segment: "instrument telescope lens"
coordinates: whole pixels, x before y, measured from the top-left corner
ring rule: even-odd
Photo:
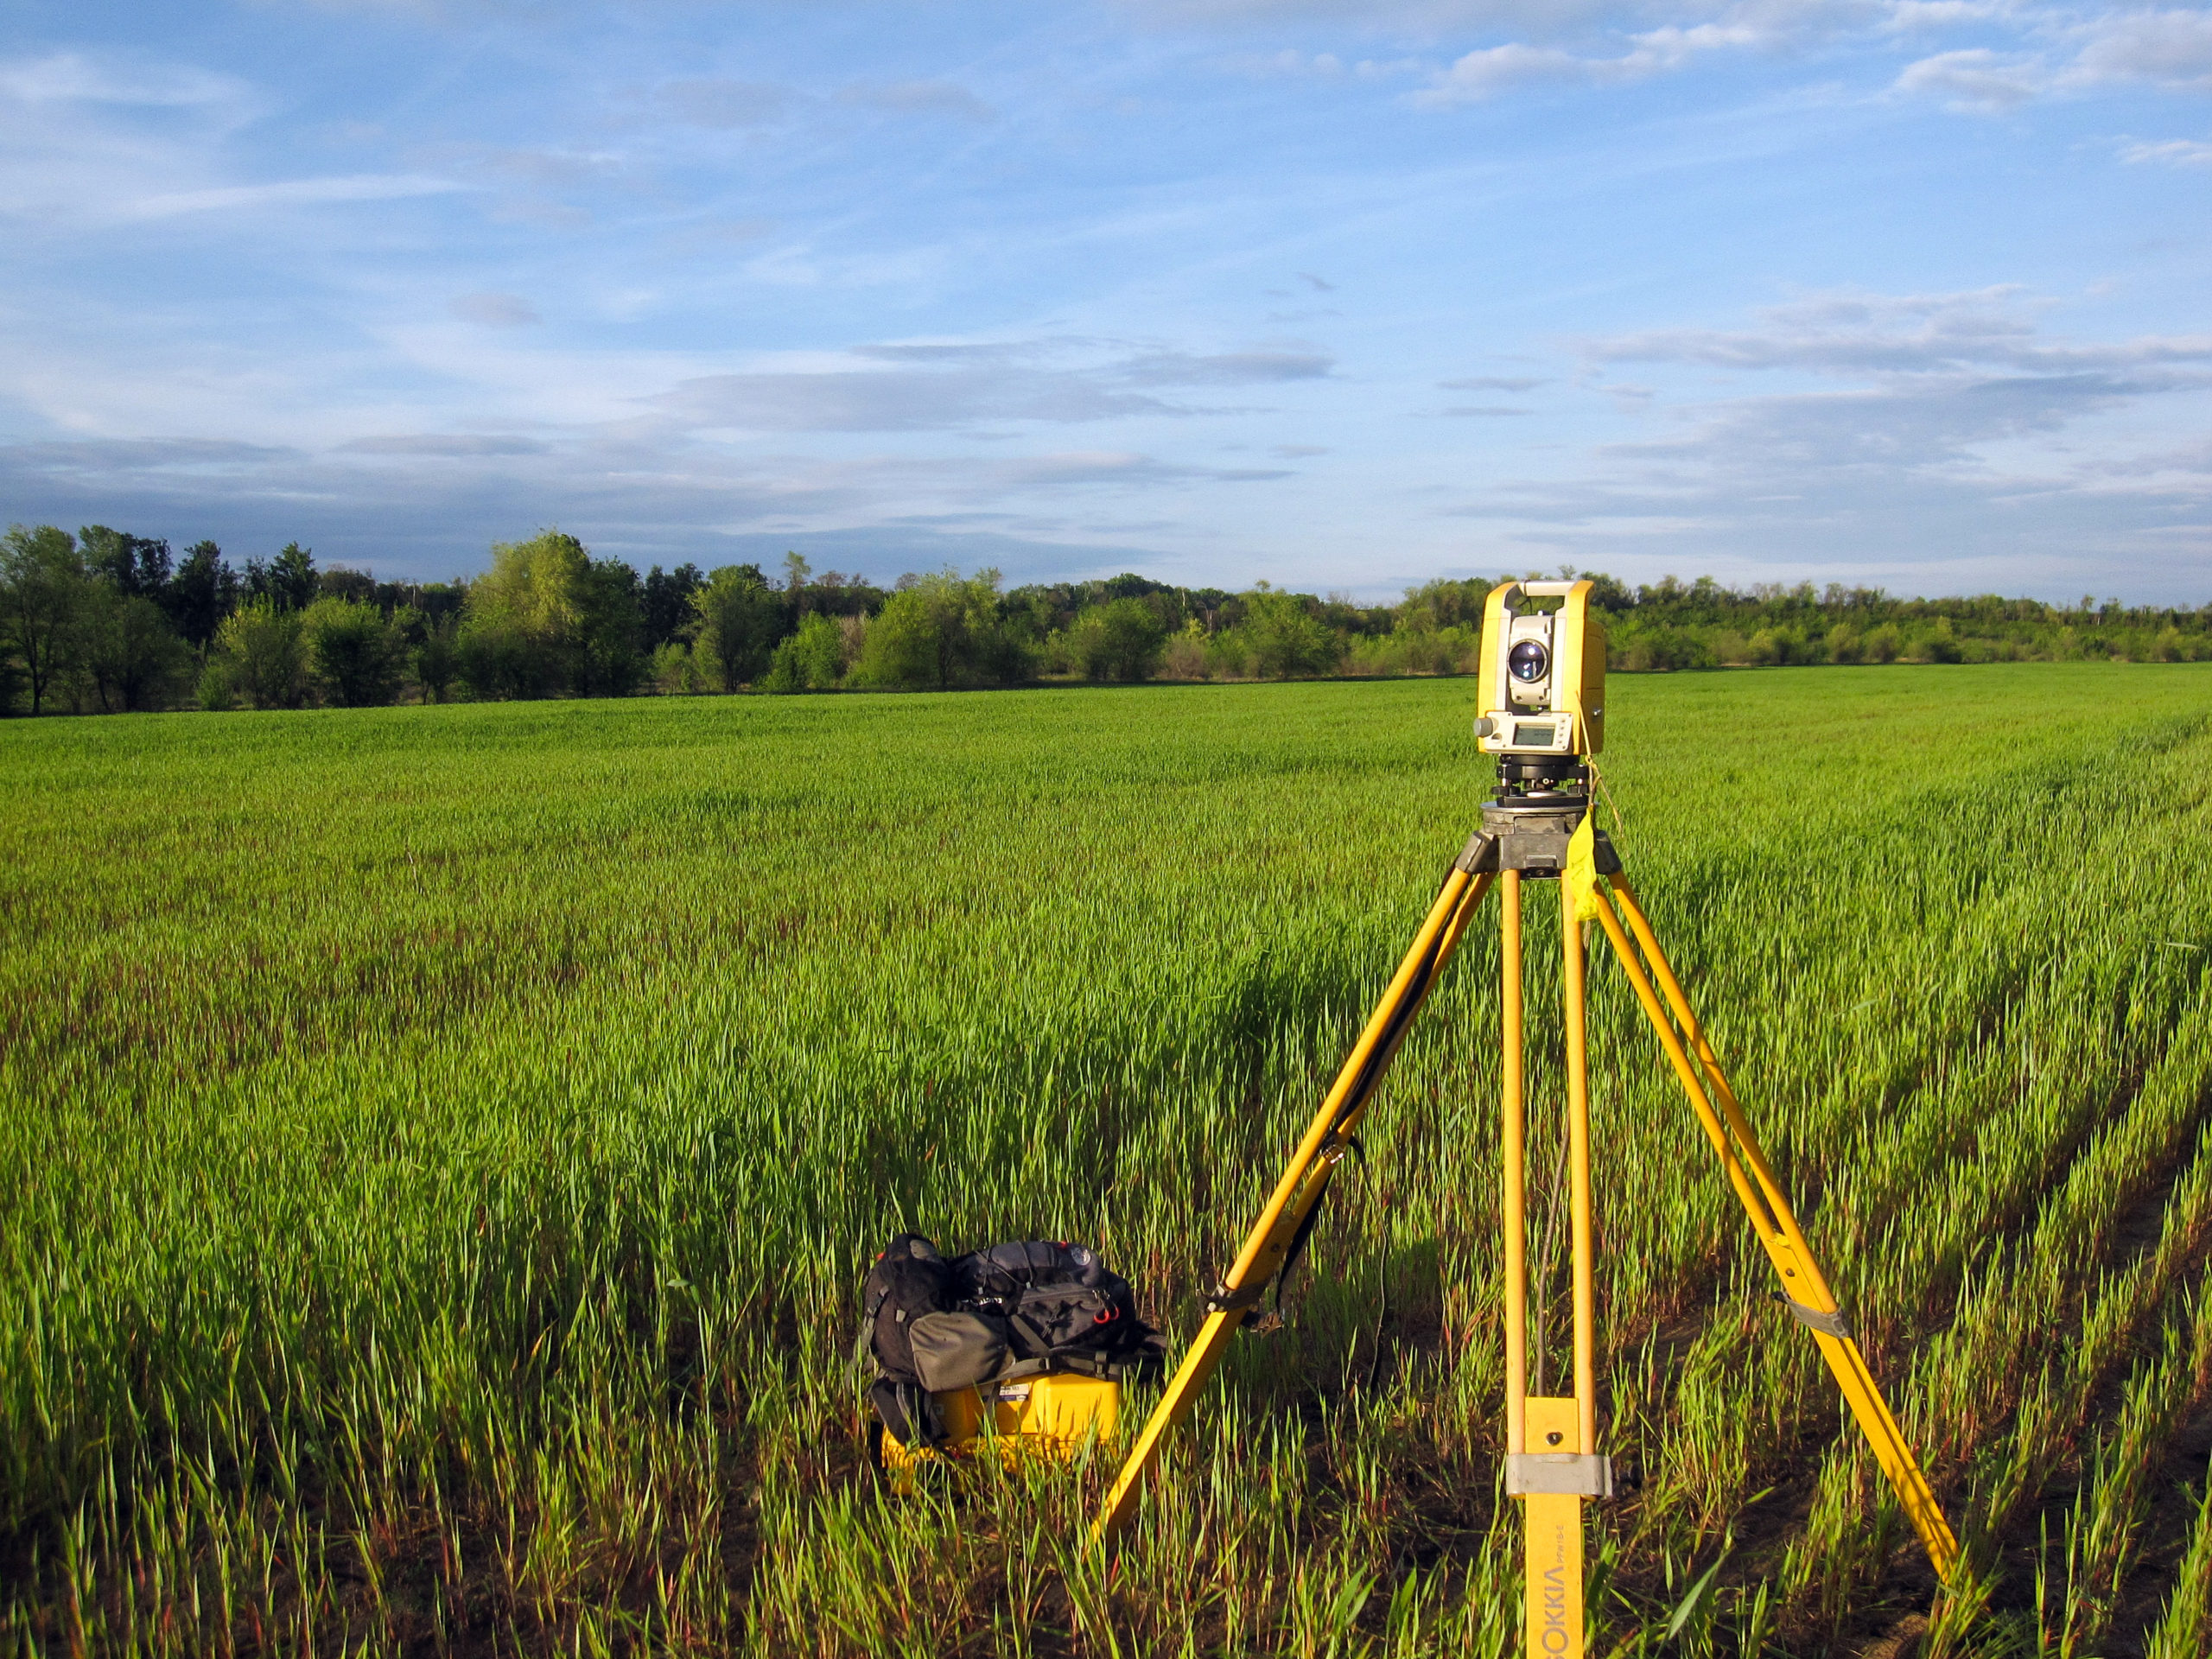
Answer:
[[[1512,646],[1508,657],[1509,670],[1515,678],[1525,683],[1535,683],[1545,677],[1549,666],[1549,652],[1544,645],[1535,641],[1524,639]]]

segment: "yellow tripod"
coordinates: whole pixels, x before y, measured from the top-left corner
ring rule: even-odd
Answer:
[[[1530,793],[1502,790],[1453,866],[1426,919],[1229,1271],[1205,1305],[1205,1321],[1118,1474],[1095,1527],[1109,1537],[1128,1522],[1165,1435],[1188,1414],[1236,1329],[1291,1255],[1420,1006],[1493,886],[1500,896],[1506,1491],[1524,1503],[1526,1652],[1579,1659],[1585,1650],[1583,1504],[1611,1495],[1611,1460],[1599,1453],[1591,1156],[1586,1051],[1584,931],[1569,882],[1560,880],[1572,1279],[1573,1394],[1529,1395],[1522,924],[1525,884],[1567,874],[1571,847],[1590,805],[1575,766]],[[1941,1577],[1948,1579],[1959,1551],[1930,1488],[1886,1406],[1830,1289],[1608,839],[1591,825],[1587,917],[1592,910],[1778,1276],[1789,1310],[1808,1329]]]

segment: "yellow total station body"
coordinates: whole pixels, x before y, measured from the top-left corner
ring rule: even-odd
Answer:
[[[1959,1556],[1956,1541],[1881,1392],[1609,839],[1592,821],[1587,760],[1604,746],[1605,639],[1587,582],[1504,583],[1488,596],[1474,729],[1484,751],[1498,758],[1498,784],[1408,950],[1231,1265],[1205,1304],[1205,1319],[1109,1492],[1096,1529],[1109,1537],[1130,1521],[1164,1438],[1189,1413],[1241,1323],[1293,1253],[1415,1015],[1488,892],[1499,893],[1501,1236],[1503,1293],[1505,1487],[1524,1517],[1524,1652],[1580,1659],[1587,1639],[1583,1546],[1586,1504],[1612,1494],[1611,1459],[1602,1454],[1597,1378],[1593,1180],[1585,1014],[1586,925],[1596,921],[1775,1272],[1786,1310],[1812,1337],[1938,1572],[1948,1580]],[[1560,893],[1563,1154],[1568,1177],[1571,1349],[1569,1393],[1545,1392],[1544,1292],[1530,1301],[1525,1192],[1530,1120],[1526,1095],[1522,965],[1523,900],[1530,883],[1550,883]]]
[[[1591,582],[1511,582],[1491,590],[1486,600],[1483,645],[1478,662],[1477,735],[1485,753],[1593,756],[1603,750],[1606,638],[1601,619],[1590,609]],[[1535,601],[1557,599],[1556,607]]]

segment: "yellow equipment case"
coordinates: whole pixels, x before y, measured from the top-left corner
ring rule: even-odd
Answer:
[[[1111,1440],[1117,1426],[1121,1389],[1118,1381],[1067,1374],[1052,1374],[934,1394],[947,1433],[942,1446],[909,1448],[886,1428],[880,1440],[881,1465],[899,1481],[910,1480],[914,1469],[936,1458],[995,1455],[1009,1466],[1027,1456],[1066,1460],[1086,1445]]]
[[[1062,1461],[1115,1433],[1124,1376],[1158,1370],[1166,1342],[1137,1311],[1133,1288],[1082,1244],[1044,1240],[1007,1241],[945,1260],[926,1237],[902,1232],[875,1258],[862,1289],[863,1330],[878,1371],[868,1395],[877,1423],[877,1461],[902,1487],[930,1461],[994,1455],[1007,1465],[1032,1456]]]

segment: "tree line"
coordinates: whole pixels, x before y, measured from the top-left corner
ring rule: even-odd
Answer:
[[[493,548],[486,572],[442,583],[389,582],[342,566],[322,567],[297,543],[237,569],[207,540],[175,556],[166,541],[99,527],[15,526],[0,541],[0,710],[14,713],[295,708],[565,696],[963,688],[1076,680],[1120,682],[1461,674],[1474,671],[1488,580],[1438,579],[1385,606],[1282,590],[1263,582],[1241,591],[1184,587],[1138,576],[1005,588],[997,572],[906,574],[887,588],[787,556],[775,578],[754,563],[638,570],[555,529]],[[1631,671],[1757,665],[2102,659],[2212,660],[2212,608],[2131,607],[2085,597],[2077,607],[1999,598],[1897,599],[1878,588],[1768,585],[1733,590],[1708,577],[1637,586],[1592,574],[1616,669]]]

